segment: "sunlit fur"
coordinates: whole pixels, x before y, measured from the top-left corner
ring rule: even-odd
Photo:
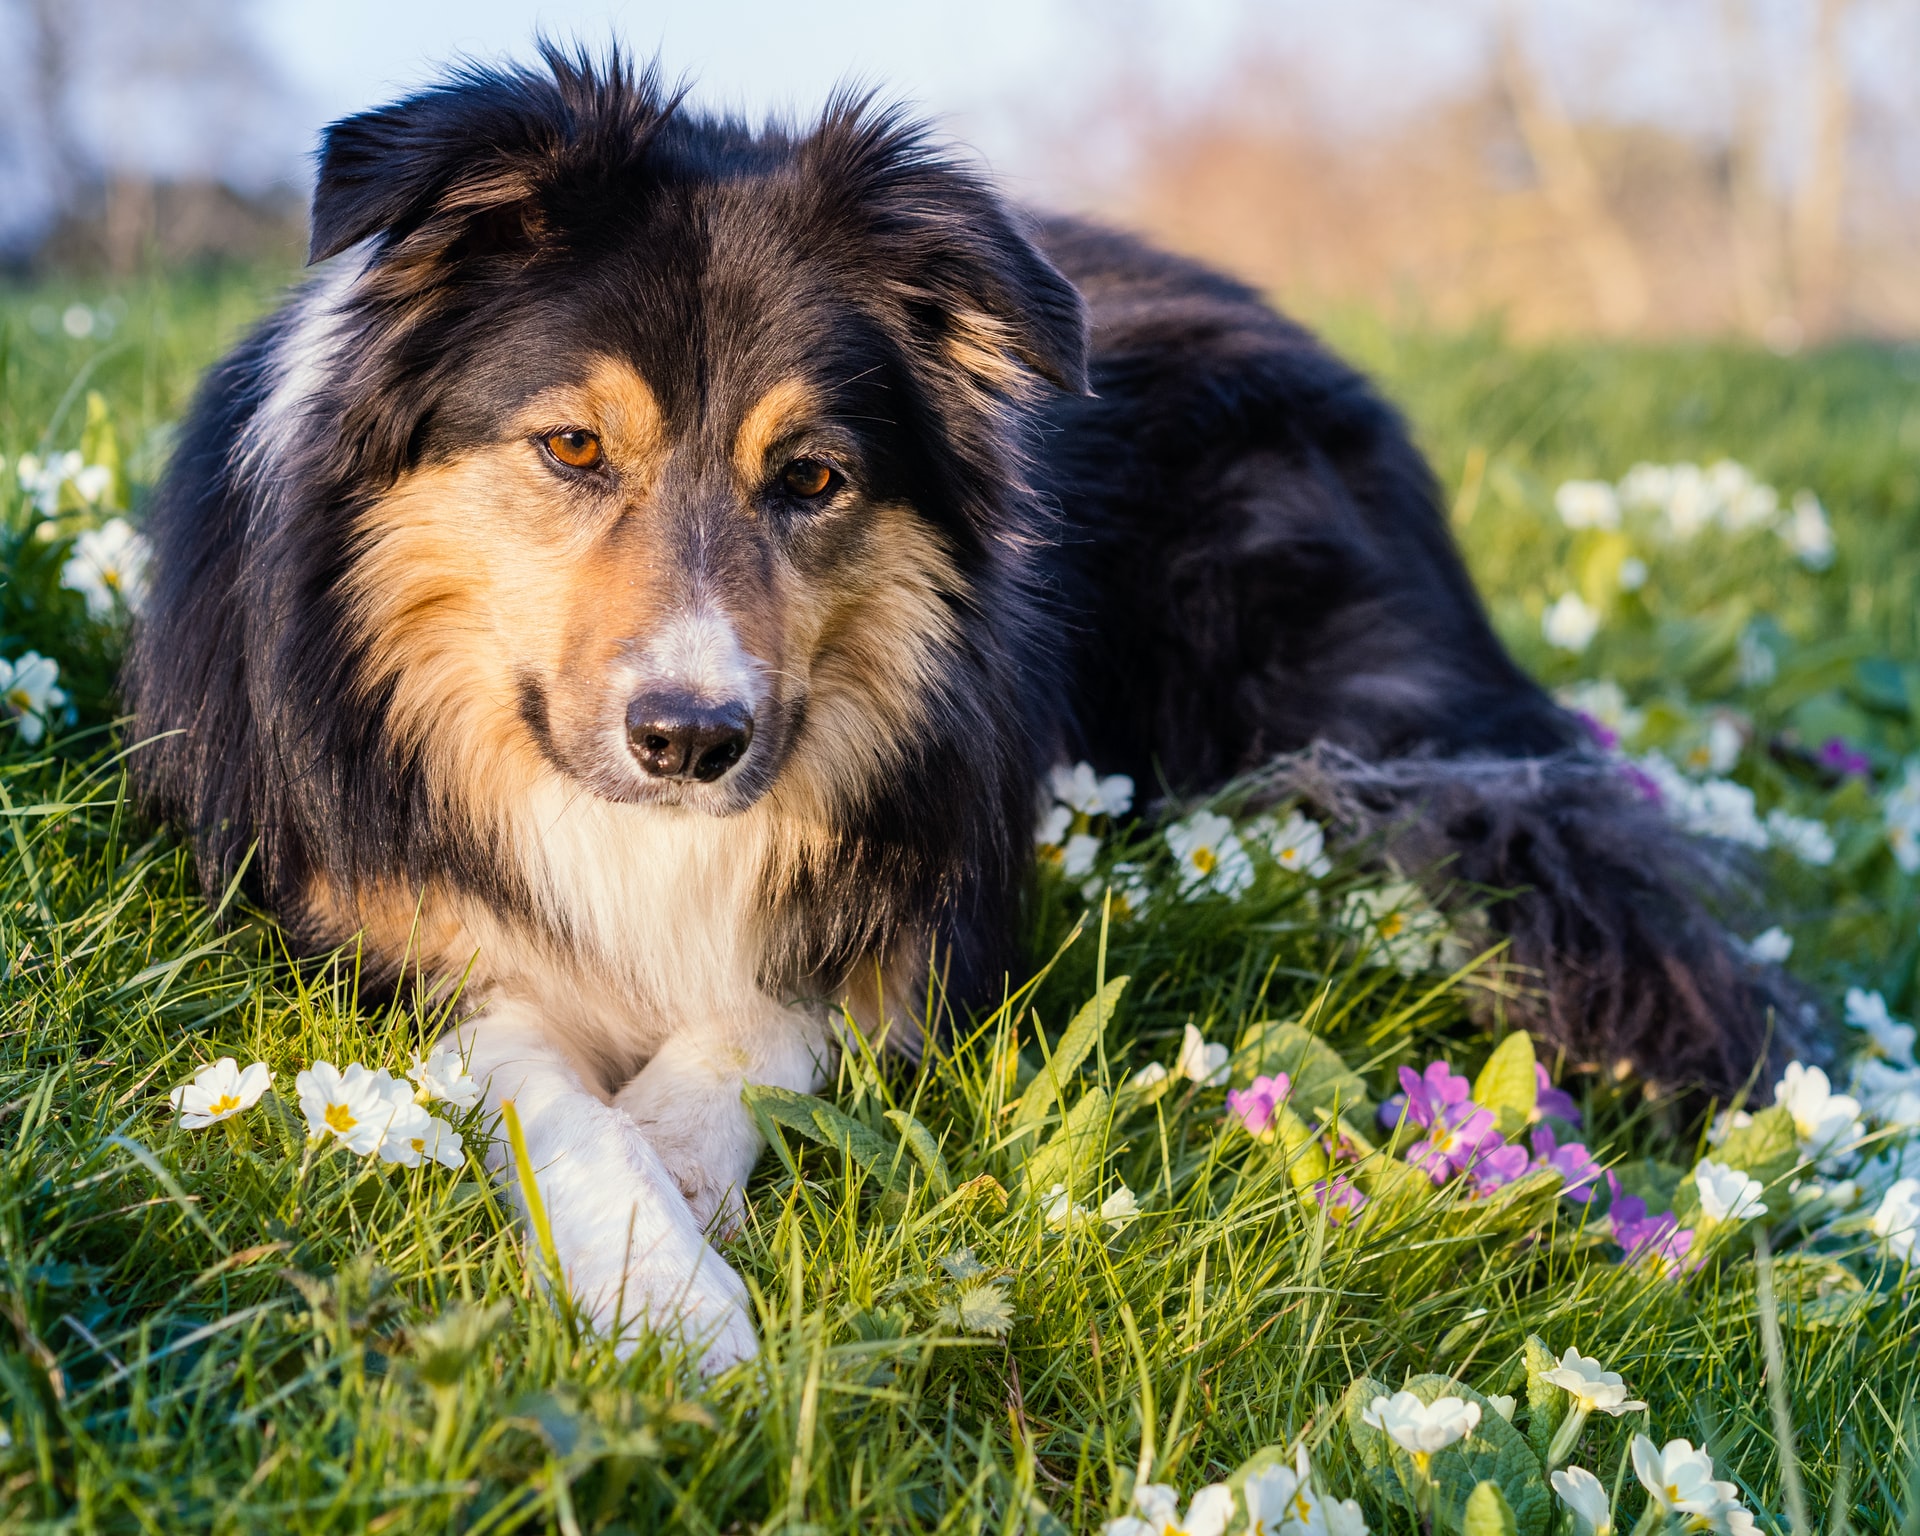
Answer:
[[[931,981],[957,1009],[996,996],[1011,965],[1039,783],[1052,763],[1081,756],[1184,796],[1321,743],[1365,761],[1587,763],[1581,773],[1399,776],[1392,797],[1353,772],[1290,780],[1381,829],[1412,819],[1423,863],[1504,888],[1489,913],[1531,977],[1515,1008],[1574,1055],[1727,1085],[1750,1070],[1766,1035],[1774,982],[1730,952],[1652,817],[1584,756],[1578,727],[1509,661],[1484,618],[1403,424],[1361,378],[1230,280],[1080,223],[1029,219],[900,116],[841,99],[807,132],[749,129],[683,112],[647,74],[547,53],[543,71],[478,71],[328,130],[313,205],[314,280],[208,377],[151,514],[154,579],[127,673],[143,793],[190,832],[210,892],[239,873],[310,951],[359,940],[374,974],[466,986],[460,1034],[500,1101],[520,1095],[535,1159],[590,1209],[560,1212],[563,1255],[600,1317],[700,1320],[712,1364],[750,1348],[737,1285],[688,1232],[733,1209],[758,1145],[741,1086],[816,1084],[843,1004],[861,1028],[906,1041]],[[647,708],[666,695],[751,720],[725,773],[662,778],[636,749]],[[546,444],[582,432],[599,444],[586,469],[561,462]]]

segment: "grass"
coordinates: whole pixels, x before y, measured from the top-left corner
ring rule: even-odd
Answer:
[[[850,1056],[826,1096],[891,1154],[863,1160],[789,1132],[753,1182],[748,1227],[729,1248],[759,1307],[764,1358],[709,1385],[656,1343],[624,1362],[573,1326],[483,1168],[400,1170],[308,1142],[289,1090],[313,1058],[401,1067],[439,1022],[417,998],[363,1005],[351,956],[292,965],[270,924],[236,901],[219,923],[198,898],[187,853],[132,809],[108,725],[116,635],[88,624],[10,484],[15,455],[78,444],[94,391],[94,448],[110,437],[137,506],[196,377],[272,292],[270,277],[233,275],[133,288],[109,338],[74,341],[47,320],[100,294],[32,291],[0,296],[0,448],[9,463],[0,656],[32,647],[60,658],[78,722],[37,752],[11,742],[0,772],[0,1376],[0,1522],[8,1531],[1096,1530],[1142,1471],[1188,1490],[1304,1435],[1328,1486],[1359,1497],[1376,1532],[1416,1529],[1339,1421],[1350,1381],[1441,1371],[1485,1392],[1525,1392],[1525,1338],[1600,1355],[1651,1405],[1645,1417],[1590,1422],[1576,1456],[1611,1484],[1632,1429],[1704,1442],[1769,1530],[1920,1531],[1920,1297],[1857,1224],[1814,1235],[1792,1217],[1770,1224],[1779,1307],[1763,1306],[1750,1229],[1723,1234],[1705,1268],[1680,1285],[1628,1265],[1549,1188],[1377,1198],[1366,1219],[1335,1227],[1296,1192],[1290,1155],[1223,1122],[1218,1090],[1127,1088],[1141,1063],[1171,1060],[1184,1024],[1231,1045],[1244,1080],[1265,1020],[1303,1020],[1380,1094],[1398,1065],[1443,1054],[1472,1071],[1495,1044],[1467,1015],[1467,980],[1366,964],[1341,920],[1343,892],[1378,884],[1356,849],[1317,887],[1270,867],[1241,901],[1171,902],[1103,931],[1062,881],[1045,880],[1032,910],[1034,976],[922,1065]],[[1506,346],[1497,334],[1403,335],[1342,315],[1330,328],[1405,403],[1434,459],[1498,621],[1525,659],[1556,683],[1612,675],[1648,713],[1647,737],[1682,752],[1716,704],[1738,709],[1757,742],[1736,771],[1770,805],[1821,815],[1841,847],[1824,870],[1768,855],[1769,897],[1796,937],[1795,969],[1823,992],[1861,983],[1912,1009],[1918,902],[1887,850],[1877,799],[1912,750],[1920,674],[1920,380],[1908,354],[1859,346],[1790,361],[1721,347]],[[1632,462],[1726,455],[1828,503],[1840,544],[1833,570],[1805,572],[1766,538],[1711,535],[1684,549],[1637,542],[1653,573],[1636,593],[1620,589],[1618,545],[1562,529],[1549,508],[1561,478],[1619,476]],[[1572,1077],[1600,1149],[1641,1189],[1669,1190],[1702,1149],[1697,1124],[1621,1082]],[[1077,1010],[1116,976],[1131,978],[1076,1079],[1086,1138],[1010,1140],[1008,1114]],[[277,1091],[226,1128],[175,1129],[163,1093],[220,1053],[271,1064]],[[1049,1230],[1033,1192],[1057,1173],[1089,1204],[1124,1181],[1144,1213],[1122,1232]],[[1571,585],[1607,617],[1591,651],[1571,658],[1539,639],[1543,606]],[[1831,732],[1870,754],[1877,778],[1833,784],[1803,758]],[[941,1145],[941,1177],[897,1149],[887,1111],[912,1115]],[[1756,631],[1779,658],[1771,681],[1739,681],[1738,639]],[[1769,1392],[1766,1331],[1777,1322],[1781,1362]]]

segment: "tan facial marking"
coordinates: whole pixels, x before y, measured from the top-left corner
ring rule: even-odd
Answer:
[[[733,439],[732,461],[742,486],[757,486],[767,472],[769,455],[781,440],[818,413],[819,403],[813,387],[798,379],[785,379],[768,390],[748,409]]]

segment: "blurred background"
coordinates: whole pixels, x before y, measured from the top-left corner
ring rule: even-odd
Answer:
[[[0,0],[0,263],[17,276],[128,275],[160,264],[297,262],[312,148],[322,124],[421,84],[451,57],[527,58],[535,31],[597,45],[614,36],[692,81],[695,101],[749,115],[806,114],[849,79],[913,101],[983,157],[1019,197],[1125,221],[1238,272],[1309,315],[1356,304],[1384,317],[1448,328],[1498,316],[1510,335],[1747,336],[1784,353],[1833,336],[1905,337],[1920,332],[1920,0],[1177,0],[973,0],[963,5],[753,0],[325,0]]]

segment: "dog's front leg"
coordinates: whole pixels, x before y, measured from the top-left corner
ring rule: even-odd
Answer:
[[[754,1117],[742,1101],[741,1088],[750,1083],[810,1092],[822,1081],[832,1041],[822,1014],[770,1004],[765,1011],[746,1019],[687,1026],[668,1038],[640,1073],[615,1096],[614,1103],[632,1117],[664,1161],[703,1229],[720,1217],[722,1230],[736,1226],[743,1212],[743,1187],[763,1145]]]
[[[753,1356],[758,1351],[743,1284],[707,1242],[672,1173],[632,1119],[589,1090],[562,1051],[553,1043],[535,1008],[503,999],[460,1027],[458,1037],[476,1079],[484,1083],[489,1109],[513,1102],[525,1135],[530,1161],[568,1285],[600,1328],[626,1346],[637,1327],[681,1335],[709,1373]],[[495,1164],[511,1159],[503,1142],[495,1146]],[[516,1173],[514,1186],[525,1217],[525,1197]]]

